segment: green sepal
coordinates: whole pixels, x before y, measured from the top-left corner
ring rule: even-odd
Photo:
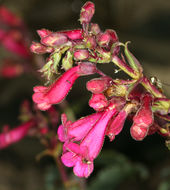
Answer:
[[[139,62],[135,57],[128,49],[128,43],[130,42],[126,42],[124,46],[125,49],[124,52],[128,61],[129,65],[133,68],[135,72],[142,73],[143,71],[143,70]]]
[[[44,77],[49,81],[51,78],[53,74],[53,72],[51,70],[52,64],[53,66],[53,62],[54,61],[50,60],[38,71],[42,72]]]
[[[170,100],[166,99],[168,100],[159,100],[154,102],[152,106],[153,113],[154,112],[158,112],[164,115],[167,114],[168,114],[168,113],[170,109]]]
[[[68,70],[68,69],[72,68],[73,64],[73,54],[69,51],[68,50],[65,56],[62,60],[62,67],[64,70]]]

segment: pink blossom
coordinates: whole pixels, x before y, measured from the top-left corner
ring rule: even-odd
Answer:
[[[44,110],[46,110],[50,108],[52,104],[56,104],[61,102],[66,96],[70,90],[73,85],[75,81],[79,76],[92,74],[96,72],[96,66],[88,62],[85,63],[79,64],[79,65],[72,68],[68,70],[61,76],[60,76],[58,80],[57,80],[50,86],[49,87],[41,86],[34,87],[34,91],[33,98],[32,96],[34,102],[37,103],[39,109]]]
[[[6,148],[8,146],[19,141],[27,135],[29,129],[33,127],[34,126],[34,122],[33,121],[29,121],[25,123],[7,132],[1,133],[0,136],[0,149]]]
[[[135,105],[134,104],[130,104],[130,103],[126,105],[125,105],[123,109],[118,113],[119,114],[114,117],[116,118],[113,118],[110,122],[108,127],[106,133],[110,139],[110,141],[113,141],[116,135],[118,135],[122,130],[126,119],[128,115],[132,110]]]
[[[62,114],[62,125],[59,126],[58,131],[58,137],[60,141],[64,142],[69,140],[78,141],[84,138],[94,125],[99,119],[102,115],[102,112],[99,112],[82,118],[72,123],[71,121],[67,121],[67,118],[65,114]]]
[[[143,138],[147,135],[149,128],[152,124],[154,120],[153,119],[153,113],[151,107],[153,97],[148,93],[147,93],[143,96],[142,100],[142,104],[140,108],[136,114],[133,119],[133,124],[130,130],[132,138],[134,138],[136,140],[143,140]]]
[[[73,172],[79,177],[88,177],[91,173],[93,170],[93,161],[98,155],[102,147],[104,140],[106,128],[108,123],[111,118],[117,111],[112,103],[103,113],[99,120],[97,121],[88,133],[81,142],[80,145],[73,143],[67,144],[66,147],[67,152],[65,152],[61,158],[63,163],[67,166],[70,167],[74,167]]]

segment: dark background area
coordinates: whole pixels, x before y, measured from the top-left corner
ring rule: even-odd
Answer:
[[[96,7],[96,11],[92,21],[99,24],[102,30],[109,28],[116,30],[121,42],[131,41],[129,48],[138,59],[144,68],[144,71],[147,76],[155,76],[162,81],[164,91],[169,98],[170,96],[170,1],[164,0],[97,0],[93,1]],[[140,162],[145,180],[141,181],[136,178],[136,174],[132,175],[128,173],[117,186],[108,189],[127,189],[170,190],[170,155],[168,149],[165,147],[163,138],[157,135],[150,136],[141,142],[137,142],[132,139],[129,132],[129,123],[127,122],[123,131],[111,144],[107,138],[102,153],[96,161],[97,166],[89,180],[89,184],[103,171],[109,166],[109,161],[120,164],[120,168],[114,173],[127,173],[121,167],[121,163],[118,162],[119,156],[127,159],[128,167]],[[27,138],[20,142],[4,150],[0,151],[0,190],[52,190],[57,189],[57,180],[58,174],[53,161],[51,158],[43,158],[40,162],[36,162],[35,156],[44,149],[40,144],[37,139]],[[0,4],[7,6],[10,10],[21,16],[29,28],[32,40],[40,40],[35,30],[46,28],[53,31],[78,28],[81,27],[78,20],[80,8],[87,1],[81,0],[0,0]],[[18,112],[20,103],[26,98],[30,98],[32,94],[32,87],[37,84],[36,80],[28,74],[15,79],[9,80],[0,79],[1,90],[0,91],[0,125],[8,123],[13,126],[18,124],[17,121]],[[88,79],[83,78],[77,81],[67,99],[73,101],[70,105],[74,107],[75,100],[81,96],[79,106],[83,105],[80,112],[76,112],[76,117],[84,116],[91,112],[87,103],[90,93],[86,92],[85,83]],[[108,155],[108,163],[104,164],[100,160],[104,155],[106,150],[112,152],[110,158]],[[112,64],[100,67],[108,74],[113,77],[112,68]]]

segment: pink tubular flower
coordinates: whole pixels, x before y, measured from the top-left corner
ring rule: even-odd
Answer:
[[[52,104],[56,104],[62,101],[66,96],[70,90],[74,83],[77,78],[83,75],[88,75],[92,74],[96,72],[96,66],[91,63],[87,62],[85,63],[80,63],[79,65],[72,68],[67,71],[57,80],[49,87],[41,86],[34,87],[34,91],[33,98],[32,96],[34,102],[38,104],[38,108],[42,110],[46,110],[50,108]]]
[[[74,167],[73,172],[79,177],[88,177],[91,173],[93,170],[93,161],[98,155],[102,147],[104,140],[106,128],[108,123],[112,116],[116,114],[117,112],[114,105],[112,103],[103,113],[99,120],[97,121],[88,133],[84,138],[79,145],[75,143],[70,143],[66,145],[66,150],[68,151],[64,153],[61,158],[63,163],[67,166],[70,167]]]
[[[106,134],[110,139],[110,141],[113,141],[116,135],[118,135],[122,130],[126,119],[128,115],[131,111],[133,107],[133,104],[127,104],[118,114],[110,123],[106,132]]]
[[[34,126],[34,122],[33,121],[29,121],[21,125],[16,128],[13,129],[8,132],[1,133],[0,136],[0,149],[6,148],[8,146],[12,144],[17,142],[26,136],[28,132],[28,130]]]
[[[150,126],[151,126],[154,120],[153,119],[153,113],[151,109],[152,100],[152,96],[148,93],[147,93],[143,96],[142,100],[142,104],[140,108],[136,114],[133,119],[134,122],[130,130],[132,138],[134,138],[136,140],[143,140],[147,134]]]
[[[58,131],[58,137],[60,141],[64,142],[70,140],[78,141],[84,138],[97,121],[98,121],[102,114],[102,112],[99,112],[82,118],[77,121],[76,121],[72,123],[71,121],[67,121],[66,122],[67,118],[65,114],[62,115],[62,125],[59,126]]]

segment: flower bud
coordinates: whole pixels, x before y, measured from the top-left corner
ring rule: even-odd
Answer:
[[[74,59],[77,60],[84,60],[88,58],[89,56],[89,51],[85,49],[78,49],[80,50],[76,50],[74,53]]]
[[[100,33],[101,31],[98,24],[94,23],[91,23],[91,27],[90,32],[91,30],[92,34],[96,35]]]
[[[40,29],[42,30],[37,30],[38,35],[42,38],[49,36],[48,35],[52,34],[52,32],[46,29]]]
[[[105,32],[110,35],[110,40],[113,44],[114,43],[118,41],[118,37],[115,31],[111,29],[107,29]]]
[[[146,136],[148,132],[148,128],[139,127],[138,125],[133,125],[130,129],[130,131],[132,138],[138,141],[139,141],[143,140]]]
[[[102,93],[104,91],[109,87],[112,80],[110,77],[102,77],[100,78],[96,78],[91,80],[87,82],[86,86],[87,90],[88,90],[95,94]]]
[[[101,111],[106,107],[108,106],[108,102],[106,97],[101,93],[102,94],[92,94],[92,96],[90,100],[89,101],[89,106],[93,108],[93,109],[97,111]]]
[[[64,34],[71,40],[79,40],[83,39],[82,33],[82,29],[77,29],[73,30],[69,30],[57,32],[63,34]]]
[[[96,65],[90,62],[81,62],[79,65],[79,69],[78,74],[82,76],[85,75],[90,75],[96,73],[97,70]]]
[[[31,52],[39,54],[43,54],[47,52],[52,52],[53,48],[49,47],[47,47],[41,44],[36,42],[32,42],[32,45],[30,47]]]
[[[81,10],[80,15],[80,20],[81,24],[86,23],[84,24],[88,24],[91,20],[93,16],[95,11],[95,7],[93,3],[89,1],[85,3]]]
[[[110,35],[107,33],[101,33],[103,34],[99,34],[97,37],[97,41],[100,47],[101,46],[104,47],[102,46],[107,46],[109,44],[110,40]]]
[[[63,34],[56,32],[55,33],[51,33],[51,34],[41,39],[41,43],[47,46],[60,46],[66,43],[67,42],[68,42],[67,36]]]
[[[86,47],[90,49],[93,49],[97,46],[95,38],[93,36],[89,36],[84,39],[84,40],[86,44]]]

